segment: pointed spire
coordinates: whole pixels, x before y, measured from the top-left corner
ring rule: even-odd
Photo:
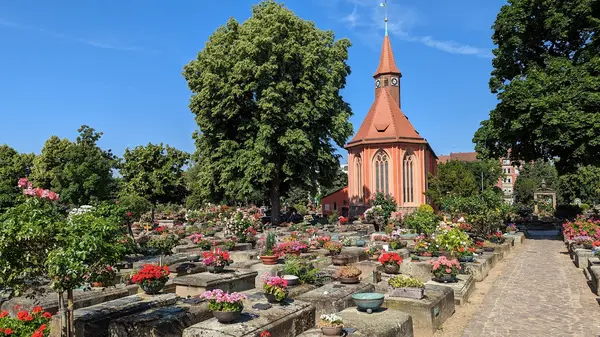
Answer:
[[[379,64],[377,69],[374,75],[374,77],[384,74],[397,74],[401,76],[401,72],[396,65],[389,37],[386,35],[384,38],[383,44],[381,52]]]

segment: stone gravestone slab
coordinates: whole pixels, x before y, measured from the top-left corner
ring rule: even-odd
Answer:
[[[173,281],[175,287],[175,291],[178,296],[185,297],[192,297],[197,296],[208,290],[216,289],[220,289],[227,292],[238,292],[255,288],[255,279],[257,275],[257,271],[239,269],[235,270],[227,269],[220,273],[210,273],[206,272],[202,273],[176,277]]]
[[[274,336],[281,337],[294,337],[309,329],[315,325],[315,321],[314,308],[309,303],[300,301],[287,300],[281,305],[274,305],[270,308],[266,310],[257,309],[253,306],[258,303],[266,303],[266,300],[262,292],[255,292],[250,295],[248,300],[245,301],[244,311],[241,318],[237,321],[229,324],[221,324],[214,318],[202,322],[189,327],[183,331],[183,337],[198,337],[202,336],[219,337],[255,337],[261,332],[267,330]]]
[[[391,309],[387,309],[369,314],[359,311],[354,307],[345,309],[337,314],[343,319],[346,332],[348,337],[413,337],[413,322],[411,316],[407,313]],[[300,337],[322,337],[321,329],[315,328],[297,336]]]

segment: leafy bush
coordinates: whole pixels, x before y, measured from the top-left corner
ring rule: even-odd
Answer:
[[[431,235],[437,227],[441,219],[434,212],[432,207],[428,205],[421,205],[417,210],[405,217],[405,225],[410,229],[412,229],[421,234]]]

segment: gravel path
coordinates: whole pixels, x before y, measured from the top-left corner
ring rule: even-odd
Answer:
[[[493,336],[522,336],[533,337],[542,336],[546,337],[559,336],[595,337],[600,336],[600,308],[595,296],[591,291],[581,270],[575,267],[570,258],[562,241],[539,239],[531,240],[526,241],[504,267],[503,272],[485,296],[478,310],[464,331],[464,337]]]

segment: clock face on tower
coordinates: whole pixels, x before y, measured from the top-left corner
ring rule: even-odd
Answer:
[[[392,86],[397,86],[398,84],[398,78],[395,78],[395,77],[391,79],[391,82]]]
[[[380,80],[378,78],[375,83],[376,84],[376,88],[380,88],[381,84]]]

